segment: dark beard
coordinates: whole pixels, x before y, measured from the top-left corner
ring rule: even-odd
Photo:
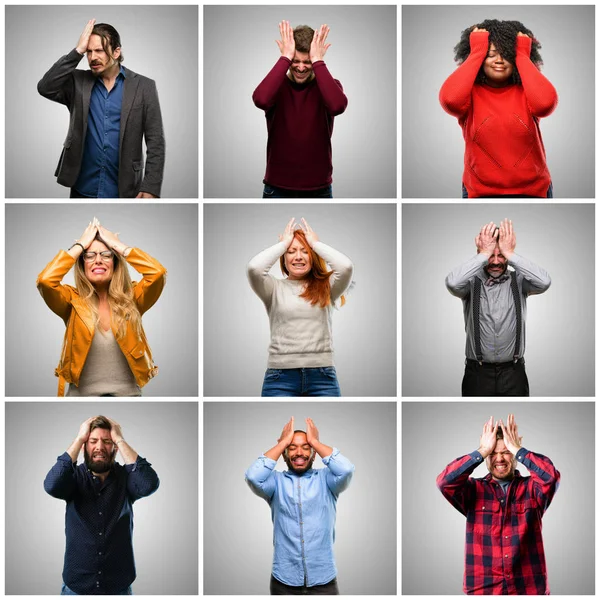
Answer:
[[[312,458],[306,463],[306,468],[302,469],[296,469],[286,454],[283,455],[284,460],[289,469],[293,472],[300,475],[306,472],[312,468],[313,463],[315,459],[316,453],[314,453]]]
[[[102,474],[107,472],[111,469],[113,465],[115,460],[116,452],[111,455],[108,460],[92,460],[88,453],[84,447],[84,459],[86,467],[91,471],[95,473]]]

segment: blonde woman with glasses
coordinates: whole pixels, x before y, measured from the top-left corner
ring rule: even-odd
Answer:
[[[157,261],[139,249],[130,247],[119,240],[118,235],[106,230],[94,217],[77,242],[66,251],[61,250],[38,276],[37,287],[49,308],[64,320],[66,329],[60,363],[55,372],[59,379],[58,396],[65,396],[65,383],[70,383],[66,396],[141,396],[141,389],[157,372],[141,321],[142,314],[152,307],[161,295],[166,279],[166,269]],[[62,278],[74,266],[75,287],[61,284]],[[132,282],[128,270],[128,263],[143,276],[140,282]]]

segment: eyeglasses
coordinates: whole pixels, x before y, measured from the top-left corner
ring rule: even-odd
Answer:
[[[85,262],[94,262],[98,254],[103,262],[110,262],[113,257],[113,253],[110,251],[104,251],[100,252],[83,252],[83,258]]]

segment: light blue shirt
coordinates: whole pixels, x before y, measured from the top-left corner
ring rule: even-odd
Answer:
[[[265,499],[270,504],[274,529],[274,553],[272,574],[278,581],[291,586],[313,586],[326,584],[336,577],[337,571],[333,554],[337,497],[349,486],[355,466],[335,448],[331,455],[322,459],[326,469],[311,469],[300,475],[287,471],[275,471],[276,461],[261,455],[246,472],[246,481],[255,494]]]

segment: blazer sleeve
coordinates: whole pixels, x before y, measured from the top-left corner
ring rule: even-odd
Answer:
[[[144,135],[146,146],[146,159],[144,177],[139,191],[149,193],[156,197],[160,197],[163,178],[166,145],[163,128],[162,118],[156,85],[154,81],[149,80],[149,89],[146,90],[146,95],[144,129]]]
[[[60,58],[46,73],[38,83],[37,88],[39,94],[48,99],[70,107],[72,103],[74,95],[74,79],[73,74],[83,55],[79,54],[76,49],[74,49],[66,55]]]
[[[138,248],[133,248],[125,260],[143,276],[142,280],[134,284],[134,297],[141,315],[151,308],[156,302],[160,296],[166,283],[167,270],[155,259]]]
[[[60,283],[66,274],[73,266],[75,262],[74,258],[64,250],[60,250],[53,260],[50,262],[38,276],[36,283],[39,292],[50,309],[56,314],[63,319],[66,325],[72,309],[71,301],[73,296],[78,293],[70,286],[65,286]]]

